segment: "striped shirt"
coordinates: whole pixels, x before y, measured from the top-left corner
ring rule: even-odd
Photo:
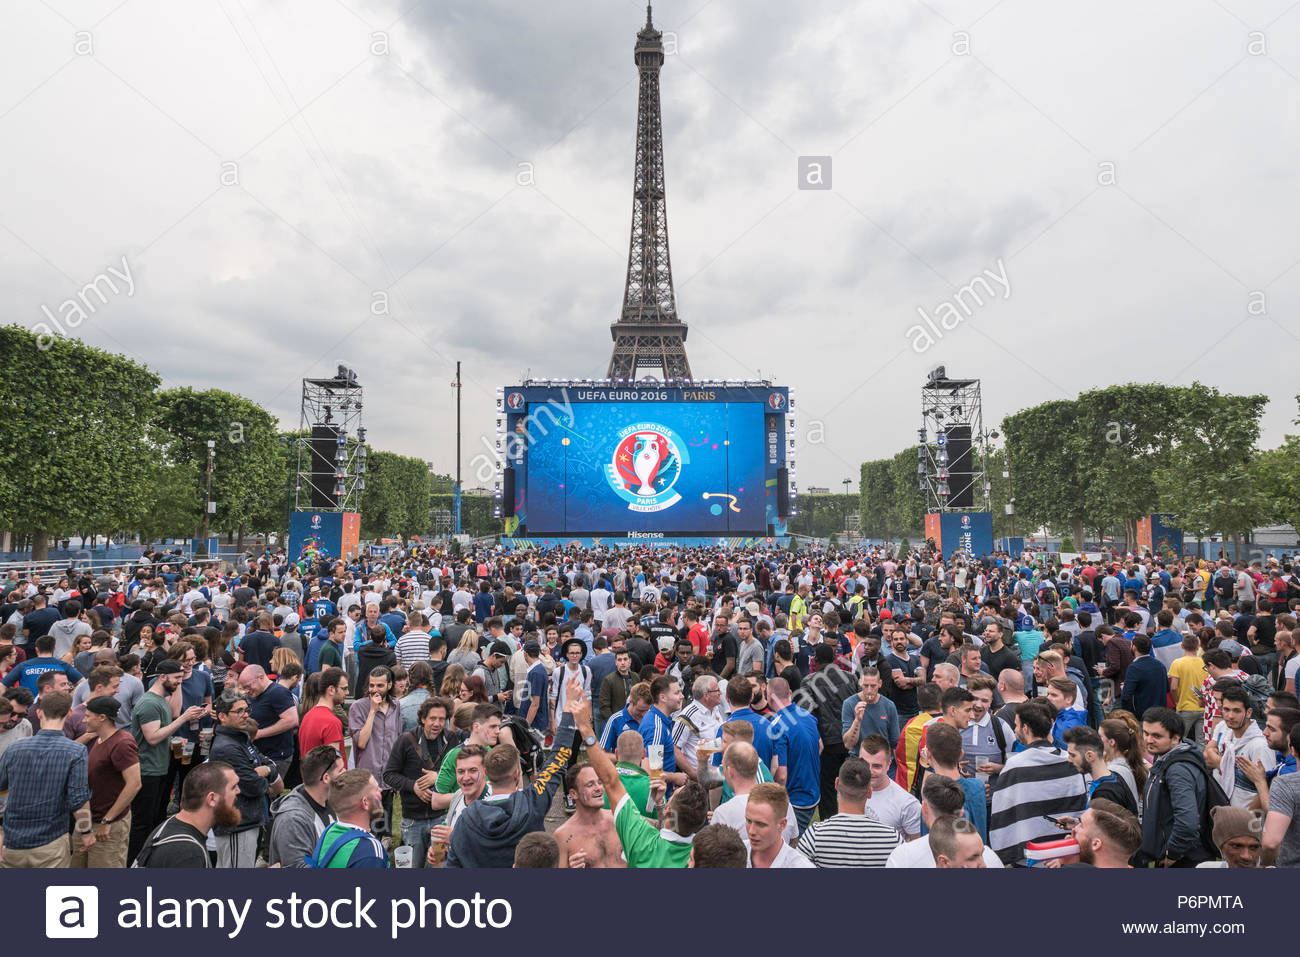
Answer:
[[[807,828],[797,844],[798,850],[819,868],[884,867],[889,855],[903,840],[898,831],[866,815],[839,813]]]
[[[697,701],[691,701],[674,718],[672,733],[673,744],[681,751],[686,762],[692,770],[698,770],[697,766],[698,760],[697,749],[699,741],[715,738],[720,724],[715,713]]]
[[[431,637],[428,633],[416,630],[405,633],[398,639],[394,649],[399,662],[403,667],[408,669],[416,662],[429,660],[429,642]]]
[[[1043,816],[1076,815],[1087,807],[1087,790],[1084,778],[1070,762],[1064,751],[1044,739],[1030,745],[1024,750],[1009,757],[992,790],[992,812],[989,822],[989,845],[1005,861],[1019,857],[1022,846],[1027,841],[1059,838],[1062,832]]]

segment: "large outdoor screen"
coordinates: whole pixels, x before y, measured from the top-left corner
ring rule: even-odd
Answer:
[[[536,429],[529,444],[526,495],[529,534],[615,534],[644,532],[680,534],[764,534],[766,521],[764,406],[757,402],[617,402],[609,403],[572,403],[570,415],[562,416],[542,434]]]

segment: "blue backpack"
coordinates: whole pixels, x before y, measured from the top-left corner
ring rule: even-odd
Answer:
[[[368,833],[360,828],[352,827],[331,843],[328,849],[323,848],[326,831],[322,833],[312,853],[304,856],[304,860],[306,868],[328,868],[331,862],[340,849],[349,842],[367,837]]]

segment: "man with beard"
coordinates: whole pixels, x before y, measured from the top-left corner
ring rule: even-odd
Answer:
[[[211,868],[212,864],[206,846],[207,832],[218,826],[228,828],[237,826],[240,820],[240,812],[236,805],[239,792],[239,777],[227,763],[210,761],[201,765],[186,777],[182,790],[179,812],[156,829],[144,843],[136,859],[136,866],[154,868]]]
[[[623,868],[628,866],[622,857],[622,848],[615,827],[613,812],[604,808],[604,788],[594,768],[588,762],[581,762],[572,767],[566,776],[566,790],[576,802],[576,814],[554,831],[559,848],[558,867],[577,868]]]
[[[223,761],[233,768],[239,779],[239,792],[236,804],[242,817],[236,825],[217,825],[214,832],[217,839],[217,866],[227,868],[246,868],[255,866],[259,830],[268,817],[267,796],[277,796],[284,786],[272,760],[263,755],[252,743],[252,736],[257,730],[256,721],[250,716],[248,699],[226,693],[219,698],[214,707],[219,721],[210,750],[210,760]]]
[[[1130,867],[1129,860],[1141,845],[1142,833],[1136,817],[1122,807],[1099,797],[1081,815],[1072,833],[1079,846],[1079,863],[1099,868],[1125,869]]]
[[[382,845],[371,832],[375,825],[383,825],[385,813],[379,784],[369,770],[358,768],[342,772],[331,779],[329,804],[339,818],[322,833],[313,854],[312,866],[327,868],[388,868],[388,859]]]

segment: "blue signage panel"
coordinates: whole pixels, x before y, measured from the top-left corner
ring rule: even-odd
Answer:
[[[988,512],[946,512],[940,514],[940,530],[942,551],[946,555],[950,555],[958,549],[974,559],[993,553],[992,515]]]
[[[291,561],[310,560],[319,556],[328,557],[338,557],[342,550],[343,523],[344,513],[300,511],[291,513],[290,520],[288,555]]]

